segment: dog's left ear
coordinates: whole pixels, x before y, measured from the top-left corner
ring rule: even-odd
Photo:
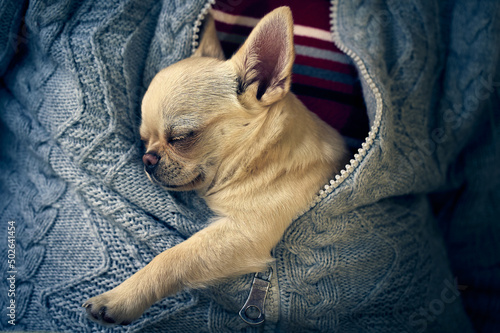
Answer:
[[[226,60],[219,40],[216,33],[215,23],[213,18],[211,14],[208,14],[206,18],[201,33],[200,31],[201,40],[198,47],[192,56],[195,57],[211,57],[216,58],[222,60]]]
[[[292,68],[295,56],[293,36],[293,20],[291,10],[286,6],[275,9],[264,17],[253,30],[243,45],[231,59],[237,71],[239,82],[238,94],[243,95],[243,101],[247,98],[258,101],[264,106],[268,106],[282,99],[290,89]]]

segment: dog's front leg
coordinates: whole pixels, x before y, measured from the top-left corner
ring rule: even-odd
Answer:
[[[258,222],[248,223],[235,223],[232,219],[223,218],[216,221],[187,240],[164,252],[157,256],[146,266],[114,289],[90,299],[83,305],[86,309],[88,316],[92,319],[103,324],[120,324],[125,325],[141,316],[144,311],[157,301],[186,287],[201,287],[219,279],[223,278],[262,270],[270,259],[270,252],[282,233],[276,230],[279,224]],[[274,230],[263,230],[271,228]]]

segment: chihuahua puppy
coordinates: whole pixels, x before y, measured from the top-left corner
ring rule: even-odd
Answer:
[[[208,17],[201,43],[193,56],[163,69],[153,79],[143,99],[140,133],[146,149],[143,159],[146,173],[152,182],[172,191],[196,190],[218,217],[208,226],[185,241],[155,257],[149,264],[114,289],[89,300],[84,304],[89,318],[104,324],[127,324],[136,319],[155,302],[184,288],[201,288],[221,279],[264,270],[272,258],[270,254],[296,215],[308,208],[317,193],[341,168],[346,160],[347,151],[340,135],[306,108],[290,90],[294,53],[292,16],[289,7],[281,7],[266,15],[253,30],[244,44],[232,58],[226,61],[216,35],[213,19]]]

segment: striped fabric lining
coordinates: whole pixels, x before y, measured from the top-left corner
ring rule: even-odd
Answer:
[[[352,149],[358,148],[368,132],[368,121],[359,83],[356,71],[349,58],[339,50],[332,41],[329,18],[330,2],[323,0],[287,0],[247,0],[243,1],[229,0],[216,1],[212,11],[216,25],[217,33],[225,53],[228,58],[241,46],[253,28],[265,14],[282,5],[286,5],[291,8],[294,16],[294,36],[296,56],[295,62],[293,67],[292,90],[305,105],[327,123],[341,132]]]

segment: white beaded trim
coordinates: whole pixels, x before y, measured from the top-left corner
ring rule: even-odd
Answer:
[[[338,0],[333,0],[332,3],[330,15],[330,23],[333,30],[332,34],[333,40],[337,47],[353,60],[356,64],[360,71],[360,75],[365,79],[375,97],[376,103],[376,111],[375,118],[367,137],[358,151],[350,161],[339,174],[321,189],[311,204],[309,208],[297,215],[298,217],[318,204],[324,198],[331,193],[345,181],[356,169],[372,147],[379,132],[381,122],[383,103],[380,91],[369,75],[365,65],[359,57],[359,56],[349,49],[342,43],[338,30],[337,22]]]
[[[194,24],[193,31],[192,50],[192,54],[195,52],[199,44],[199,32],[201,31],[201,27],[204,19],[213,5],[215,4],[215,0],[208,0],[199,14]]]

